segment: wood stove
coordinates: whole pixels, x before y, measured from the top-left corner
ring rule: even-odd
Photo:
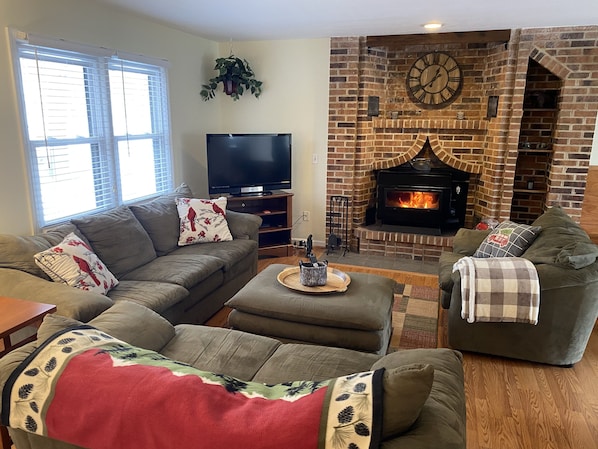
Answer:
[[[442,162],[425,159],[415,159],[405,164],[386,170],[379,171],[377,175],[377,217],[382,224],[395,225],[418,229],[422,232],[440,235],[443,231],[464,226],[469,178],[469,174],[452,168]]]

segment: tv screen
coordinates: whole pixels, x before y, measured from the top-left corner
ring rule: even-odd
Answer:
[[[243,194],[265,194],[277,189],[291,189],[291,134],[207,134],[206,138],[207,148],[207,159],[209,194],[221,194],[226,193],[234,195]]]

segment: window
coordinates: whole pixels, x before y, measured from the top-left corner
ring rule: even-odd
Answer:
[[[109,50],[42,38],[15,32],[13,36],[17,89],[21,97],[23,123],[37,223],[40,228],[86,213],[101,211],[166,192],[172,188],[172,175],[166,70],[162,60],[148,62],[148,58],[117,54]]]

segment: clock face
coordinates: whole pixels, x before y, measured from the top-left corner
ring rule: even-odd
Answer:
[[[406,83],[407,91],[411,99],[424,107],[435,108],[440,108],[448,105],[457,98],[461,90],[462,84],[462,72],[456,60],[448,54],[440,52],[430,52],[417,59],[409,70]]]

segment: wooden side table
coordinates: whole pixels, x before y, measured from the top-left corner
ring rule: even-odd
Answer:
[[[33,340],[37,337],[33,335],[19,342],[12,344],[10,335],[19,330],[31,325],[39,323],[46,314],[56,312],[56,306],[52,304],[47,304],[6,297],[0,296],[0,339],[4,346],[0,353],[0,357],[4,356],[8,352]],[[10,449],[12,443],[6,428],[0,425],[0,449]]]

